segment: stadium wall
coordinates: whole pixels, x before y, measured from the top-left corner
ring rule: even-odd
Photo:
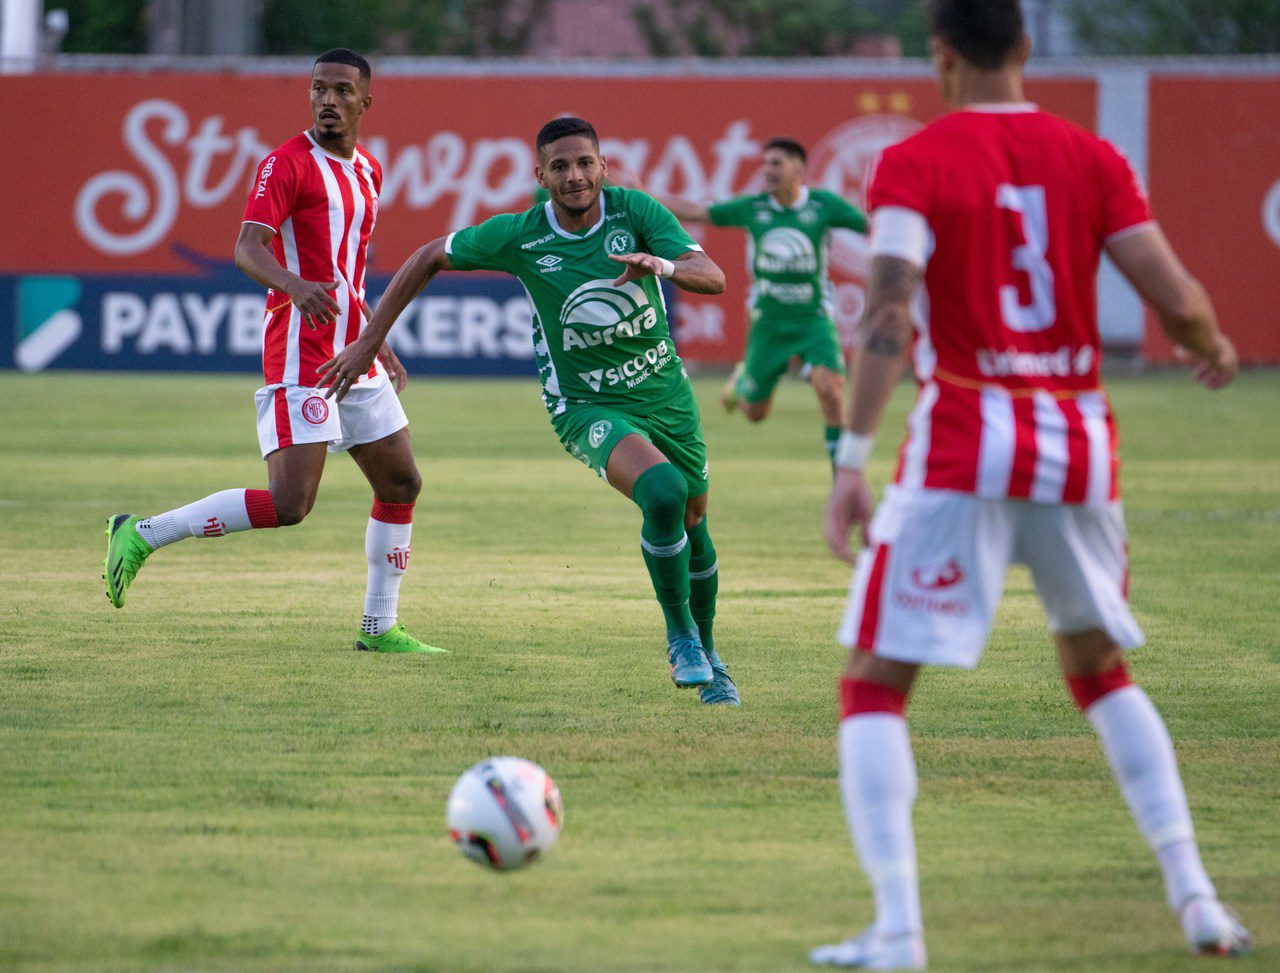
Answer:
[[[8,246],[0,262],[0,368],[257,370],[263,295],[230,264],[243,203],[258,161],[306,125],[306,61],[168,62],[66,58],[58,71],[6,79],[23,115],[23,150],[3,158]],[[546,118],[569,111],[595,121],[613,166],[652,191],[708,200],[757,187],[757,148],[772,134],[789,133],[809,145],[811,180],[861,202],[867,168],[881,148],[909,134],[944,110],[926,65],[830,61],[800,63],[716,62],[660,66],[396,61],[380,63],[362,141],[383,162],[385,178],[371,256],[371,289],[376,296],[399,264],[421,243],[497,212],[527,207],[533,186],[532,136]],[[1207,284],[1246,362],[1280,364],[1280,143],[1280,61],[1076,62],[1032,71],[1028,94],[1040,104],[1116,141],[1147,180],[1159,218],[1192,270]],[[456,274],[435,283],[395,330],[398,351],[411,369],[423,374],[524,374],[532,371],[528,313],[519,284],[500,275]],[[675,307],[681,352],[692,361],[723,363],[737,358],[745,331],[745,240],[734,230],[708,230],[699,235],[730,276],[727,298],[680,297]],[[1100,277],[1101,323],[1106,343],[1164,363],[1171,353],[1118,275],[1106,267]],[[839,323],[848,337],[861,311],[867,254],[863,238],[841,231],[832,241],[829,257]]]

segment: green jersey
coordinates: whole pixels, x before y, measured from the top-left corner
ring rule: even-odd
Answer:
[[[792,206],[784,207],[768,193],[742,196],[707,207],[712,225],[747,229],[749,265],[753,278],[750,301],[753,318],[786,319],[830,317],[830,287],[827,277],[827,232],[833,228],[846,228],[865,234],[869,226],[865,215],[842,197],[826,190],[804,188]]]
[[[551,201],[519,214],[503,214],[449,235],[445,245],[451,264],[459,270],[500,270],[516,276],[524,286],[533,310],[535,356],[547,409],[554,415],[562,413],[570,402],[586,402],[642,412],[673,394],[687,380],[670,333],[664,299],[657,279],[651,276],[615,287],[613,281],[625,268],[608,256],[642,251],[673,261],[687,252],[702,250],[666,208],[643,192],[608,186],[602,191],[599,221],[578,234],[560,228]]]

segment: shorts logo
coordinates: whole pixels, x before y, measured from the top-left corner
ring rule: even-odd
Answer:
[[[599,448],[607,438],[612,429],[612,423],[607,420],[600,420],[593,424],[589,430],[588,439],[592,448]]]
[[[613,255],[623,255],[632,253],[636,251],[635,239],[628,229],[622,228],[617,228],[610,231],[605,237],[604,246],[606,253]]]
[[[964,579],[964,572],[953,557],[940,565],[936,563],[915,568],[910,573],[911,581],[917,588],[927,591],[936,591],[952,587]]]
[[[307,422],[313,425],[319,425],[325,422],[329,416],[329,407],[326,401],[318,396],[311,396],[304,401],[301,408],[301,415]]]

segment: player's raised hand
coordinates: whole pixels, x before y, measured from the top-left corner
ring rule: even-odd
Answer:
[[[311,330],[316,330],[316,321],[323,323],[335,323],[340,310],[337,302],[331,294],[339,285],[337,281],[321,282],[301,280],[289,292],[290,298],[302,313],[303,320]]]
[[[1239,366],[1238,356],[1233,344],[1225,335],[1218,334],[1216,353],[1213,358],[1209,359],[1194,354],[1183,346],[1175,345],[1173,351],[1178,360],[1191,365],[1193,377],[1209,390],[1218,390],[1230,383],[1236,376]]]
[[[850,544],[850,533],[854,526],[858,526],[860,546],[869,545],[868,529],[874,506],[869,488],[861,471],[855,469],[837,468],[827,508],[825,522],[825,534],[828,546],[834,555],[845,562],[852,563],[855,556]]]
[[[648,276],[662,276],[666,266],[670,266],[670,262],[649,254],[641,253],[631,253],[623,255],[609,254],[610,259],[626,265],[622,274],[612,282],[614,286],[620,286],[630,281],[640,280]]]
[[[397,395],[401,393],[407,384],[408,376],[406,369],[385,340],[378,353],[377,358],[385,368]]]

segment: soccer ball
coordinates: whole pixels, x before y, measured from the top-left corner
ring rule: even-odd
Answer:
[[[561,797],[554,781],[540,766],[519,757],[500,756],[488,759],[470,768],[461,775],[450,792],[446,812],[447,825],[451,837],[465,856],[481,865],[500,871],[515,870],[530,864],[556,844],[564,818]]]

